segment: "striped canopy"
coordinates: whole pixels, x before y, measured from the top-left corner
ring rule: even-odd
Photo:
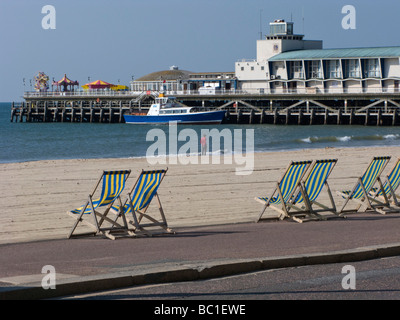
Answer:
[[[66,75],[65,73],[64,76],[60,81],[55,81],[54,80],[53,85],[63,86],[72,85],[79,85],[79,82],[77,81],[73,81],[69,79]]]
[[[110,88],[114,86],[113,84],[101,80],[97,80],[86,84],[82,86],[85,89],[95,89],[106,88]]]

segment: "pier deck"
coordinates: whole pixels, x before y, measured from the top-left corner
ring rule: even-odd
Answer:
[[[175,97],[179,103],[190,106],[195,106],[205,110],[217,109],[226,111],[225,123],[252,124],[296,124],[300,125],[331,124],[390,125],[395,126],[400,125],[399,117],[400,107],[400,92],[320,93],[277,93],[271,94],[236,92],[229,92],[207,95],[190,92],[172,92],[167,94]],[[135,111],[145,113],[159,92],[129,92],[106,94],[80,94],[79,93],[28,93],[24,95],[25,101],[21,103],[13,103],[11,109],[11,122],[85,122],[120,123],[124,122],[123,114]]]

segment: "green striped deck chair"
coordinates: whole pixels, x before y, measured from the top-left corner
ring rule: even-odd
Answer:
[[[290,203],[290,208],[297,211],[293,213],[289,211],[289,216],[294,220],[301,223],[301,222],[313,220],[324,220],[327,218],[320,215],[319,212],[324,212],[329,211],[336,215],[336,206],[330,189],[327,180],[332,171],[337,163],[337,159],[327,159],[325,160],[318,160],[314,161],[305,179],[301,182],[297,192]],[[330,202],[331,202],[331,207],[329,207],[317,201],[317,200],[321,193],[324,186],[326,187]],[[322,209],[313,209],[314,204]]]
[[[354,210],[347,210],[348,213],[354,212],[358,212],[360,208],[364,206],[365,210],[372,210],[374,211],[379,210],[378,206],[374,206],[371,202],[371,198],[370,193],[377,181],[378,182],[380,191],[383,188],[380,176],[385,168],[391,157],[389,156],[383,156],[381,157],[374,157],[371,161],[369,165],[363,175],[357,179],[357,182],[352,190],[346,190],[339,192],[338,190],[337,194],[343,197],[345,201],[338,213],[339,216],[343,216],[345,212],[344,209],[349,202],[351,200],[357,203],[358,207]]]
[[[137,180],[129,192],[125,204],[121,207],[115,206],[113,210],[123,212],[126,217],[132,217],[132,219],[128,218],[128,222],[135,227],[133,231],[135,235],[145,234],[150,236],[157,233],[163,232],[174,233],[168,226],[158,193],[158,189],[165,176],[168,169],[163,170],[158,170],[142,171]],[[156,198],[158,203],[158,208],[161,216],[161,220],[150,215],[147,211],[151,203],[154,198]]]
[[[95,186],[93,192],[89,194],[88,199],[85,205],[76,209],[70,211],[67,213],[76,220],[69,234],[68,238],[71,238],[79,223],[83,223],[93,229],[93,232],[87,233],[85,234],[94,234],[101,233],[111,239],[115,239],[111,232],[122,231],[128,232],[128,226],[124,215],[119,212],[114,212],[116,215],[113,220],[107,217],[108,213],[113,210],[112,207],[117,200],[121,203],[121,194],[125,187],[126,181],[130,174],[131,170],[120,170],[118,171],[104,171]],[[102,188],[99,198],[93,199],[101,183]],[[123,225],[122,225],[116,221],[121,217],[123,221]],[[101,207],[105,207],[103,211],[100,211]],[[103,226],[104,223],[107,226]]]
[[[278,218],[281,220],[288,216],[288,204],[294,193],[299,185],[301,180],[308,169],[312,162],[313,161],[302,161],[294,162],[292,161],[288,166],[280,181],[276,182],[276,186],[270,197],[256,197],[255,200],[263,204],[264,204],[263,208],[256,221],[257,223],[261,220],[265,210],[269,207],[279,213]]]
[[[386,207],[390,207],[390,202],[392,202],[395,206],[400,207],[400,203],[397,199],[398,195],[395,194],[400,184],[400,158],[398,158],[395,164],[389,174],[387,175],[382,188],[373,188],[370,194],[372,198],[371,200],[375,202],[379,203]],[[383,201],[379,201],[379,199]]]

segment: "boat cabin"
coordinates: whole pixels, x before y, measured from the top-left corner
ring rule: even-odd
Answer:
[[[157,97],[154,104],[152,104],[149,110],[147,115],[153,115],[157,116],[158,115],[181,114],[190,113],[190,111],[191,107],[186,107],[180,106],[177,104],[173,102],[171,98],[163,97]]]

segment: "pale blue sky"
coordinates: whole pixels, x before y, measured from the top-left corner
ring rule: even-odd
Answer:
[[[0,0],[0,101],[21,101],[24,89],[23,78],[27,79],[25,90],[30,90],[29,81],[40,71],[45,72],[51,79],[60,80],[65,72],[70,79],[79,81],[81,85],[87,83],[89,77],[93,80],[101,79],[108,82],[128,85],[132,76],[138,78],[149,73],[167,69],[172,65],[194,72],[219,71],[234,71],[234,63],[241,58],[252,59],[256,57],[256,41],[260,36],[260,11],[262,31],[264,35],[269,31],[269,22],[279,18],[289,21],[293,17],[295,34],[305,34],[305,40],[324,40],[324,48],[335,48],[381,46],[400,46],[398,19],[400,11],[400,1],[396,0],[278,0],[95,0]],[[56,30],[46,30],[42,28],[42,9],[43,5],[53,5],[56,10]],[[349,4],[356,8],[356,30],[344,30],[341,23],[344,16],[341,12],[343,6]]]

